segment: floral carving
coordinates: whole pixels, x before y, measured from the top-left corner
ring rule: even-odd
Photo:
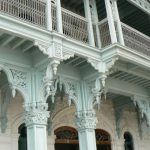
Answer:
[[[10,69],[13,77],[13,81],[15,85],[22,88],[23,89],[27,89],[27,73],[25,72],[14,69]]]
[[[94,111],[79,111],[81,112],[76,112],[75,117],[76,115],[76,119],[75,122],[77,126],[80,131],[82,130],[91,129],[95,129],[96,127],[96,125],[98,121],[97,119]]]

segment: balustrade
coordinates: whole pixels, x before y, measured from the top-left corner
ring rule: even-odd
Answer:
[[[148,56],[150,56],[150,37],[147,36],[127,25],[123,23],[122,22],[122,27],[123,33],[125,44],[127,47],[132,48],[132,49],[137,51],[138,52],[142,53]]]
[[[136,51],[137,52],[144,54],[147,56],[150,56],[150,37],[149,37],[133,28],[123,23],[121,23],[122,28],[123,32],[123,37],[125,42],[125,46],[126,46]],[[100,22],[99,23],[99,28],[101,37],[102,47],[103,47],[107,46],[111,44],[110,32],[109,31],[108,23],[107,19],[105,19]],[[117,35],[118,37],[118,32]]]
[[[33,24],[35,24],[42,27],[46,27],[46,12],[45,14],[46,3],[45,3],[40,0],[1,0],[0,3],[0,12],[3,13],[13,16],[17,18]]]
[[[46,15],[46,2],[43,0],[1,0],[0,3],[0,10],[1,14],[4,14],[13,16],[13,17],[26,22],[36,25],[45,29],[46,29],[46,20],[47,22]],[[63,34],[66,36],[82,42],[87,43],[89,42],[88,37],[88,24],[87,19],[83,17],[74,13],[63,8],[62,9],[62,16],[63,30]],[[121,23],[125,45],[126,46],[138,52],[147,55],[145,56],[150,56],[150,37],[147,36],[127,25],[123,23]],[[102,48],[111,44],[111,40],[108,23],[107,19],[105,19],[98,23],[101,39]],[[52,29],[57,32],[57,22],[56,5],[52,3],[51,14],[52,12]],[[96,34],[95,26],[93,25],[96,42],[96,46],[97,44]]]

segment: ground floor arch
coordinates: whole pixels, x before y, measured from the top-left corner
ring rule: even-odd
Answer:
[[[54,132],[56,136],[55,145],[55,150],[63,150],[61,149],[70,150],[79,150],[79,144],[78,133],[76,129],[68,126],[64,126],[57,128]],[[96,140],[97,150],[111,150],[111,139],[110,134],[106,131],[102,129],[97,129],[95,130]]]

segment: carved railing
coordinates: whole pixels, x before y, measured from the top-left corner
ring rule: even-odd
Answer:
[[[147,36],[127,25],[123,23],[122,22],[122,27],[123,33],[125,44],[126,46],[135,50],[138,52],[142,53],[148,56],[150,56],[150,37]]]
[[[0,0],[0,13],[4,13],[15,17],[21,20],[23,20],[30,23],[35,24],[39,26],[45,27],[46,25],[46,17],[45,13],[46,3],[45,3],[40,0]]]
[[[139,52],[148,56],[150,56],[150,37],[149,37],[133,28],[123,23],[121,23],[122,27],[123,34],[125,43],[125,47],[126,46],[136,51],[137,52]],[[107,19],[105,19],[100,22],[99,23],[99,27],[101,39],[102,48],[103,47],[107,46],[111,44],[110,32],[109,31],[108,23]],[[118,34],[117,32],[117,36],[118,38]]]
[[[88,25],[87,20],[83,17],[71,12],[72,11],[65,10],[67,9],[62,8],[62,16],[63,28],[63,32],[65,35],[75,39],[83,42],[86,43],[88,42],[88,31],[87,33],[88,29],[87,31]]]

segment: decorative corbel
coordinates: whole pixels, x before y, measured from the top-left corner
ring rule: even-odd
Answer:
[[[106,93],[104,92],[105,84],[105,80],[107,76],[104,74],[103,74],[95,80],[95,86],[92,90],[93,100],[94,98],[93,105],[93,106],[98,105],[98,109],[99,109],[101,101],[101,97],[102,93]]]
[[[95,82],[95,86],[92,90],[93,98],[94,96],[94,101],[93,105],[96,106],[94,105],[98,104],[98,108],[99,108],[101,100],[101,98],[102,92],[106,98],[106,96],[105,81],[107,77],[111,72],[111,70],[115,63],[118,59],[118,57],[112,57],[112,58],[106,61],[101,61],[89,58],[88,59],[87,61],[91,64],[94,69],[98,71],[99,75],[99,76],[96,80]]]
[[[56,76],[57,72],[57,68],[60,63],[60,61],[55,59],[51,60],[50,61],[50,62],[47,67],[46,72],[46,74],[44,78],[43,79],[45,90],[46,94],[45,92],[45,99],[46,99],[50,96],[52,97],[52,101],[54,104],[54,97],[56,93],[58,80],[57,80]]]

